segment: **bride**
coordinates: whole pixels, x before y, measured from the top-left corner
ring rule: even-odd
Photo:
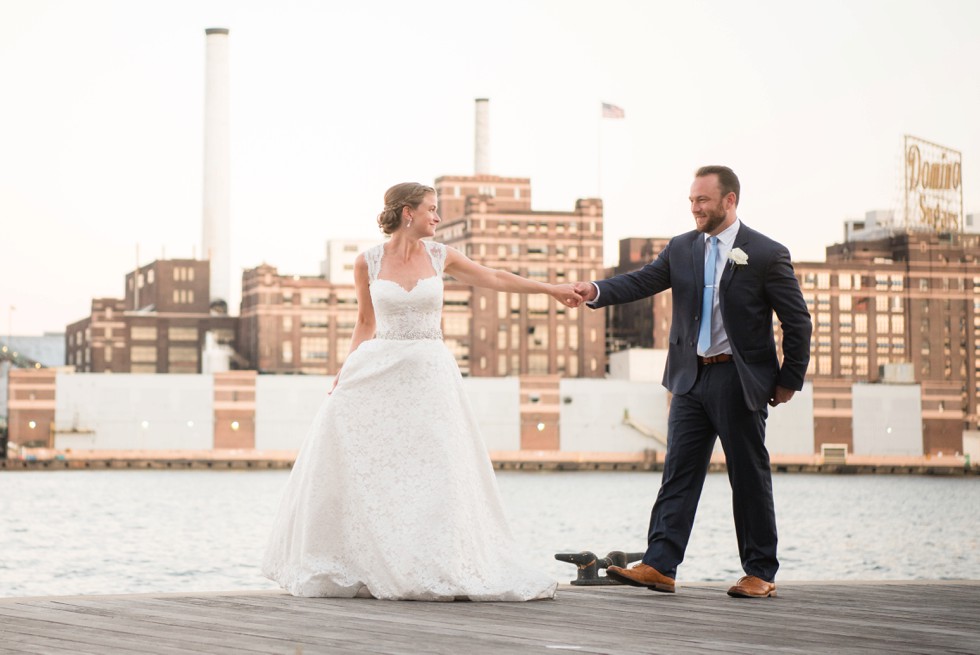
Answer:
[[[263,563],[263,573],[293,595],[315,597],[373,596],[378,599],[520,601],[555,597],[556,582],[524,563],[509,532],[489,457],[464,392],[459,369],[441,337],[441,320],[444,272],[465,284],[518,293],[546,293],[572,308],[582,301],[570,285],[550,285],[478,265],[455,249],[424,239],[433,236],[439,220],[435,190],[413,182],[390,187],[378,223],[390,240],[361,254],[354,263],[358,313],[349,355],[314,420],[292,470],[274,522]]]

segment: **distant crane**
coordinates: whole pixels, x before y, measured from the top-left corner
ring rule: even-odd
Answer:
[[[0,362],[9,362],[13,367],[22,368],[31,368],[38,369],[45,368],[44,365],[37,361],[21,354],[4,344],[0,348]]]
[[[667,449],[667,437],[660,432],[630,417],[628,408],[624,408],[623,418],[622,423],[632,428],[644,436],[653,439]]]

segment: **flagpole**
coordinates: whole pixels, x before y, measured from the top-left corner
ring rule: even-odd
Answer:
[[[601,199],[602,195],[601,186],[601,155],[602,141],[601,134],[603,118],[602,111],[602,106],[600,101],[600,112],[597,121],[597,169],[596,173],[597,177],[597,198]]]

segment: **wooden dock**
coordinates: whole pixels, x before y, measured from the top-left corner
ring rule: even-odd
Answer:
[[[0,598],[0,653],[276,653],[292,655],[316,653],[598,653],[646,653],[867,652],[980,653],[980,580],[895,582],[780,582],[778,599],[733,599],[726,596],[727,583],[699,583],[680,587],[675,595],[625,587],[560,587],[558,600],[526,603],[436,603],[379,601],[368,599],[301,599],[276,591],[19,598]]]

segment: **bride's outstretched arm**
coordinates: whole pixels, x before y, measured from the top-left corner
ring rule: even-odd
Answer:
[[[447,248],[445,272],[464,284],[496,290],[527,294],[538,293],[548,294],[566,306],[575,307],[582,303],[582,298],[571,284],[550,284],[524,278],[509,272],[486,267],[472,261],[456,249]]]
[[[358,311],[356,321],[351,340],[349,353],[353,353],[361,343],[374,337],[376,325],[373,305],[369,289],[369,278],[367,264],[363,254],[360,254],[355,261],[354,270],[355,287]],[[339,370],[328,393],[332,393],[336,387],[340,376]]]

